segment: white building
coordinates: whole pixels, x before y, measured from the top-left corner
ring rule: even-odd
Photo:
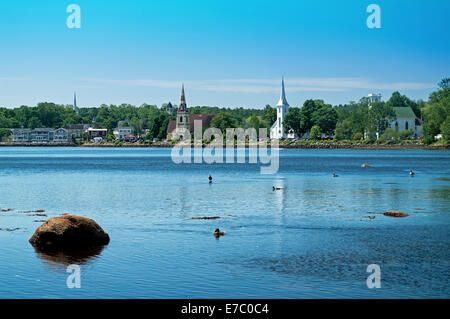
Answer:
[[[13,138],[13,142],[18,143],[70,143],[71,140],[69,132],[65,128],[60,128],[55,130],[51,128],[47,128],[25,129],[21,128],[19,129],[11,129],[12,134]]]
[[[31,133],[31,142],[34,143],[48,143],[53,141],[54,134],[54,130],[51,128],[35,128]]]
[[[275,122],[272,126],[270,130],[270,139],[274,139],[293,138],[295,134],[291,133],[288,134],[284,132],[284,128],[283,123],[285,117],[289,110],[289,105],[286,99],[285,92],[284,81],[283,77],[282,83],[280,99],[276,106],[277,110],[277,118]]]
[[[131,135],[132,133],[132,128],[128,127],[118,127],[113,130],[113,134],[117,140],[124,140],[127,135]]]
[[[56,129],[53,134],[53,141],[51,142],[58,143],[66,143],[70,142],[71,138],[71,136],[67,130],[63,128],[58,128],[60,129]]]
[[[410,129],[416,137],[422,135],[422,124],[421,120],[417,118],[411,107],[393,107],[394,111],[396,115],[396,119],[390,122],[390,128],[394,129],[399,132]]]
[[[368,93],[369,103],[369,108],[371,107],[372,103],[377,102],[381,102],[381,99],[382,95],[380,94],[370,93],[369,95]]]
[[[30,142],[31,140],[31,129],[25,128],[21,128],[17,129],[11,129],[12,136],[13,138],[13,142],[20,142],[18,143],[26,142]]]

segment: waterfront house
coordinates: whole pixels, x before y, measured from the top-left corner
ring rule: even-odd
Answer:
[[[51,128],[35,128],[31,133],[31,142],[34,143],[49,143],[53,141],[54,134],[54,130]]]
[[[12,138],[13,142],[18,143],[30,142],[31,140],[31,129],[25,128],[19,128],[17,129],[11,129]]]
[[[56,129],[53,134],[53,143],[68,143],[71,141],[71,137],[68,131],[69,130],[67,130],[63,128],[58,128],[60,129]]]
[[[19,129],[11,129],[12,135],[12,141],[15,143],[68,143],[71,141],[69,133],[66,129],[60,128],[55,130],[51,128],[35,128],[34,130],[21,128]]]
[[[113,135],[114,135],[116,139],[121,141],[125,140],[126,136],[132,134],[132,128],[130,127],[118,127],[113,130]]]
[[[100,129],[92,128],[88,128],[86,131],[87,136],[90,141],[97,137],[101,137],[102,139],[106,139],[107,133],[107,129]]]
[[[70,124],[66,125],[66,129],[67,129],[71,138],[82,138],[84,134],[87,129],[92,128],[92,124]]]

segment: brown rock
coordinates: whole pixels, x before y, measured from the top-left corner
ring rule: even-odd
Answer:
[[[361,168],[362,166],[363,168],[366,167],[372,167],[368,164],[362,164]]]
[[[46,250],[44,249],[56,250],[69,248],[70,249],[78,249],[108,244],[110,239],[108,234],[93,220],[88,218],[72,215],[65,215],[62,216],[51,218],[39,226],[29,241],[34,246],[40,249]]]
[[[383,215],[393,217],[405,217],[409,216],[409,214],[401,211],[396,211],[390,210],[392,211],[387,211],[383,213]]]

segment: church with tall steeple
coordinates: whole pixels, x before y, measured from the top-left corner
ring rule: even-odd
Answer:
[[[289,110],[289,105],[286,99],[284,80],[284,78],[282,78],[281,88],[281,92],[279,101],[276,106],[277,113],[277,117],[270,130],[270,139],[279,139],[291,137],[294,134],[289,133],[289,134],[284,132],[284,127],[283,122],[285,117]]]
[[[168,123],[167,132],[167,140],[176,139],[183,139],[183,133],[184,129],[188,130],[193,138],[194,126],[195,121],[201,121],[202,128],[209,128],[212,120],[217,114],[189,114],[186,101],[184,88],[184,84],[182,84],[181,99],[176,115],[176,120],[172,120]]]
[[[189,113],[187,109],[186,98],[185,100],[184,83],[182,86],[181,99],[180,104],[177,111],[176,128],[176,129],[182,131],[179,129],[185,129],[189,130],[190,128],[189,117]]]

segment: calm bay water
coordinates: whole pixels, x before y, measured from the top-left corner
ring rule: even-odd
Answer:
[[[149,148],[136,149],[112,148],[6,148],[0,148],[0,209],[15,208],[0,214],[0,298],[387,298],[450,298],[450,152],[421,150],[384,151],[368,150],[280,150],[280,171],[274,175],[261,175],[257,164],[173,164],[169,149]],[[81,261],[81,289],[69,289],[66,285],[68,261],[62,256],[47,256],[37,253],[27,241],[42,220],[67,213],[94,218],[111,237],[111,243],[91,258]],[[381,289],[368,289],[366,266],[377,263],[381,268]],[[408,212],[411,216],[404,218],[392,218],[366,212],[383,212],[390,209]],[[226,236],[216,240],[211,233],[217,227],[227,232]],[[49,217],[37,216],[22,211],[44,209]],[[217,220],[190,220],[201,216],[222,216]],[[281,191],[272,192],[272,185],[283,187]],[[415,178],[408,177],[409,168],[416,172]],[[207,181],[209,173],[215,179],[211,186]],[[360,168],[363,163],[371,164],[372,168]],[[333,172],[339,174],[338,178],[330,177]],[[367,219],[368,214],[377,218]]]

